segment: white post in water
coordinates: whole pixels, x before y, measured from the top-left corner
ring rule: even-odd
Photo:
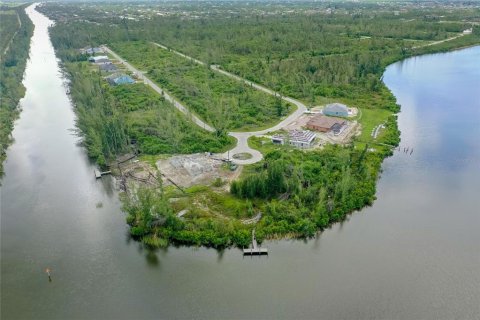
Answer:
[[[50,283],[52,281],[51,277],[50,270],[49,268],[46,268],[45,272],[47,273],[49,281]]]

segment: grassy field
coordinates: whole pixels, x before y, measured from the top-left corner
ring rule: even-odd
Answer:
[[[361,134],[358,138],[358,141],[363,142],[371,142],[373,139],[371,135],[373,129],[377,126],[381,124],[385,123],[391,114],[388,110],[384,110],[382,109],[378,110],[366,109],[361,109],[360,112],[361,113],[358,117],[358,120],[362,126],[362,130]],[[381,140],[381,131],[380,134],[376,139]]]
[[[254,203],[240,199],[229,194],[225,194],[223,190],[210,186],[194,186],[186,189],[186,194],[182,194],[175,190],[170,191],[169,197],[174,197],[179,200],[174,202],[173,206],[176,213],[182,210],[188,210],[189,212],[186,217],[193,218],[221,218],[226,220],[233,219],[246,219],[251,218],[254,214],[253,209]]]
[[[2,55],[13,36],[16,30],[17,31],[19,26],[17,16],[15,10],[1,10],[0,13],[0,51],[1,55]]]
[[[284,116],[292,111],[293,107],[278,99],[250,87],[244,84],[212,71],[205,66],[199,65],[165,50],[144,42],[124,42],[111,44],[112,49],[125,58],[139,69],[146,72],[149,77],[184,103],[194,112],[207,122],[218,129],[248,131],[265,128],[275,124]]]

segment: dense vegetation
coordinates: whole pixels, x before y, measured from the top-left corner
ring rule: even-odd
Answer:
[[[220,152],[227,146],[232,144],[231,138],[225,135],[218,135],[210,133],[190,124],[173,106],[144,84],[137,84],[112,87],[106,83],[96,69],[86,63],[78,62],[71,62],[63,64],[71,81],[71,94],[74,102],[78,128],[90,157],[94,158],[101,166],[105,165],[117,155],[121,153],[138,151],[144,154],[164,154],[201,152],[205,151]]]
[[[140,40],[156,41],[211,64],[218,64],[230,71],[279,91],[283,94],[304,100],[313,105],[323,97],[331,97],[363,108],[394,107],[388,100],[390,94],[379,79],[386,65],[406,57],[435,49],[431,47],[414,48],[432,41],[445,39],[455,35],[472,26],[464,20],[477,21],[480,15],[479,9],[474,7],[452,9],[428,8],[383,7],[378,5],[326,3],[327,9],[314,14],[268,15],[264,14],[233,15],[226,9],[223,17],[217,15],[213,17],[192,11],[191,16],[201,15],[199,19],[154,16],[149,19],[128,20],[90,13],[100,25],[75,21],[62,25],[63,31],[58,33],[58,41],[65,45],[77,47],[86,43],[107,43]],[[451,47],[458,47],[460,42],[467,44],[479,43],[478,28],[474,28],[474,34],[452,41]],[[307,9],[316,8],[317,4],[303,3]],[[73,37],[74,29],[86,31]],[[52,14],[62,9],[51,5]],[[256,4],[259,10],[266,9],[260,4]]]
[[[64,65],[67,75],[70,80],[70,93],[74,102],[77,118],[76,123],[79,135],[83,137],[83,141],[90,157],[96,160],[97,163],[103,166],[117,154],[125,151],[129,145],[129,141],[126,130],[125,118],[117,106],[116,101],[103,80],[98,73],[89,72],[88,67],[83,64],[68,63]]]
[[[124,195],[124,209],[128,214],[127,221],[131,226],[131,234],[150,246],[157,247],[166,246],[170,242],[194,245],[202,245],[220,248],[233,245],[240,246],[248,246],[251,238],[251,227],[241,223],[236,216],[218,216],[210,210],[217,205],[229,213],[241,211],[247,212],[252,205],[228,196],[217,193],[202,187],[193,187],[187,191],[188,195],[183,195],[170,190],[166,193],[161,186],[157,189],[143,188],[138,189],[131,198]],[[188,219],[181,219],[176,216],[176,210],[185,206],[189,208]],[[192,199],[202,202],[192,206],[187,205]],[[169,203],[172,197],[181,200],[177,203]],[[207,204],[210,208],[201,208]]]
[[[73,5],[47,4],[41,10],[60,21],[52,30],[52,40],[58,51],[65,52],[65,60],[72,56],[74,48],[107,43],[184,101],[201,116],[220,128],[241,128],[246,118],[249,127],[274,118],[275,104],[249,93],[240,85],[226,82],[208,69],[171,56],[170,52],[155,48],[146,42],[155,41],[211,64],[219,64],[223,68],[312,105],[334,100],[360,107],[361,112],[358,118],[364,130],[350,146],[328,146],[324,149],[306,152],[283,146],[275,146],[256,137],[250,142],[264,153],[265,160],[245,168],[241,178],[231,184],[229,194],[217,186],[198,186],[188,189],[185,194],[169,188],[146,189],[140,188],[124,199],[132,234],[152,246],[163,246],[173,242],[221,247],[233,245],[244,246],[249,242],[251,229],[255,226],[258,239],[288,236],[310,237],[318,230],[344,218],[347,214],[373,202],[375,198],[375,186],[383,160],[400,141],[395,114],[399,109],[395,99],[380,79],[384,69],[390,63],[416,54],[441,51],[480,43],[480,28],[472,27],[474,33],[428,47],[431,42],[455,37],[480,19],[480,10],[474,6],[444,7],[433,4],[427,9],[422,4],[300,3],[289,4],[254,4],[247,9],[243,3],[227,6],[203,4],[201,10],[191,3],[182,4],[169,15],[157,16],[155,6],[135,10],[135,5],[125,9],[119,18],[114,12],[121,9],[113,4],[79,9]],[[150,140],[163,130],[143,130],[159,121],[149,121],[158,115],[145,113],[135,126],[134,110],[130,114],[118,110],[135,108],[136,94],[147,89],[133,86],[128,89],[108,89],[122,107],[114,109],[123,114],[124,131],[140,140]],[[369,136],[372,128],[383,123],[385,127],[375,141]],[[260,214],[262,218],[254,225],[241,222]],[[180,219],[174,213],[187,209],[187,214]],[[154,149],[149,152],[170,152],[171,149]],[[237,108],[231,115],[224,105]],[[259,114],[248,113],[261,105]],[[194,145],[186,139],[185,146]],[[189,152],[180,147],[175,150]],[[276,14],[269,14],[272,7]],[[88,132],[89,124],[83,130]]]
[[[268,235],[284,235],[290,233],[305,237],[313,236],[317,229],[322,229],[334,222],[342,220],[347,213],[357,210],[373,202],[375,193],[375,185],[380,165],[384,155],[380,153],[370,153],[365,149],[356,151],[350,148],[330,147],[321,152],[310,152],[306,153],[297,151],[287,153],[275,152],[269,153],[264,164],[255,167],[251,174],[231,185],[231,192],[241,198],[252,199],[258,198],[267,200],[263,208],[264,217],[257,226],[257,235],[261,237]]]
[[[250,239],[251,229],[255,227],[258,239],[289,236],[309,237],[333,223],[341,220],[350,212],[371,204],[375,198],[375,186],[382,160],[391,150],[386,148],[374,153],[367,151],[367,146],[362,150],[349,147],[330,146],[322,151],[303,152],[293,149],[289,152],[278,150],[268,153],[264,162],[253,165],[242,179],[231,183],[231,195],[226,195],[212,187],[191,187],[185,195],[173,189],[165,190],[161,187],[153,190],[145,188],[136,191],[132,197],[125,196],[124,209],[128,213],[127,222],[132,226],[131,233],[148,245],[163,246],[171,242],[219,247],[236,246],[248,246]],[[247,219],[259,214],[263,217],[256,225],[242,223],[240,219]],[[188,210],[188,214],[181,219],[174,214],[182,210]],[[171,204],[168,199],[176,199]]]
[[[284,94],[303,100],[312,105],[321,101],[321,97],[335,98],[349,104],[364,108],[386,108],[396,112],[396,105],[390,100],[391,95],[380,80],[384,69],[389,63],[433,49],[428,47],[413,49],[427,40],[441,40],[457,34],[470,26],[464,23],[437,23],[417,14],[395,17],[390,13],[366,13],[360,14],[335,14],[306,16],[258,17],[231,19],[213,19],[193,20],[179,24],[172,19],[163,19],[158,21],[157,28],[151,31],[151,38],[201,60],[220,65],[227,70],[253,81],[263,84]],[[479,43],[480,27],[475,34],[457,40],[456,47],[462,40],[466,43]],[[129,26],[129,32],[133,33],[134,26]],[[478,8],[475,15],[480,16]]]
[[[131,42],[113,43],[111,48],[142,71],[146,71],[149,77],[186,104],[186,105],[203,119],[221,132],[233,129],[250,130],[260,127],[271,126],[289,112],[290,107],[279,98],[275,98],[271,96],[211,70],[156,46],[152,44],[137,41]]]
[[[232,145],[232,140],[227,135],[218,133],[212,134],[192,124],[169,103],[148,87],[142,84],[137,84],[130,86],[123,86],[111,87],[111,91],[118,103],[120,108],[126,115],[127,132],[130,137],[138,141],[138,146],[141,153],[148,154],[173,154],[180,153],[184,154],[209,151],[212,152],[220,152],[224,151],[225,147]]]
[[[3,161],[6,155],[5,153],[8,146],[11,142],[11,133],[14,121],[18,115],[19,111],[18,105],[19,101],[25,94],[25,89],[22,83],[23,76],[29,51],[30,39],[33,33],[33,25],[24,10],[26,5],[14,7],[0,7],[0,92],[0,176],[3,175]]]

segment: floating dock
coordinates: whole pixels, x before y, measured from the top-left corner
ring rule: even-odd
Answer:
[[[100,172],[99,170],[95,169],[94,172],[96,179],[98,179],[102,177],[104,175],[111,174],[111,171]]]
[[[251,248],[243,249],[243,255],[251,255],[249,256],[258,255],[268,255],[268,249],[259,247],[255,237],[255,228],[252,232],[252,246]]]

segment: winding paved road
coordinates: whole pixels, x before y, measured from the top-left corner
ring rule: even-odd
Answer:
[[[240,82],[242,82],[256,89],[276,97],[279,97],[283,100],[295,105],[297,109],[286,118],[274,126],[264,130],[247,132],[229,132],[229,135],[235,137],[238,142],[236,147],[222,155],[226,158],[238,153],[249,153],[253,156],[251,159],[245,160],[232,159],[235,163],[242,164],[249,164],[257,162],[263,158],[262,154],[258,151],[249,147],[248,144],[248,139],[252,136],[258,136],[281,129],[297,119],[299,117],[307,110],[307,107],[301,102],[290,97],[280,95],[280,94],[268,88],[248,80],[224,70],[218,65],[211,65],[208,67],[212,70],[222,74]],[[167,50],[179,56],[204,66],[207,64],[190,56],[189,56],[158,43],[153,42],[151,43],[165,50]]]
[[[262,160],[263,156],[259,151],[252,148],[248,145],[248,139],[253,136],[260,136],[270,132],[279,130],[294,121],[306,111],[307,107],[301,102],[290,97],[283,96],[270,89],[238,76],[222,69],[217,65],[210,65],[210,69],[236,80],[244,83],[256,89],[264,92],[273,96],[278,97],[296,106],[296,110],[287,117],[274,126],[263,130],[246,132],[229,132],[229,135],[237,139],[237,145],[232,149],[222,155],[222,157],[232,160],[235,164],[250,164],[258,162]],[[141,72],[134,67],[109,48],[105,46],[103,48],[120,62],[126,66],[128,70],[136,74],[148,85],[152,87],[155,91],[164,96],[166,100],[172,103],[176,108],[189,117],[199,126],[207,131],[214,132],[214,128],[204,122],[199,118],[188,110],[185,106],[164,90],[158,86]],[[190,60],[205,67],[205,63],[179,52],[157,43],[152,43],[163,49]],[[231,158],[232,156],[239,153],[248,153],[253,156],[249,159],[243,160]]]

